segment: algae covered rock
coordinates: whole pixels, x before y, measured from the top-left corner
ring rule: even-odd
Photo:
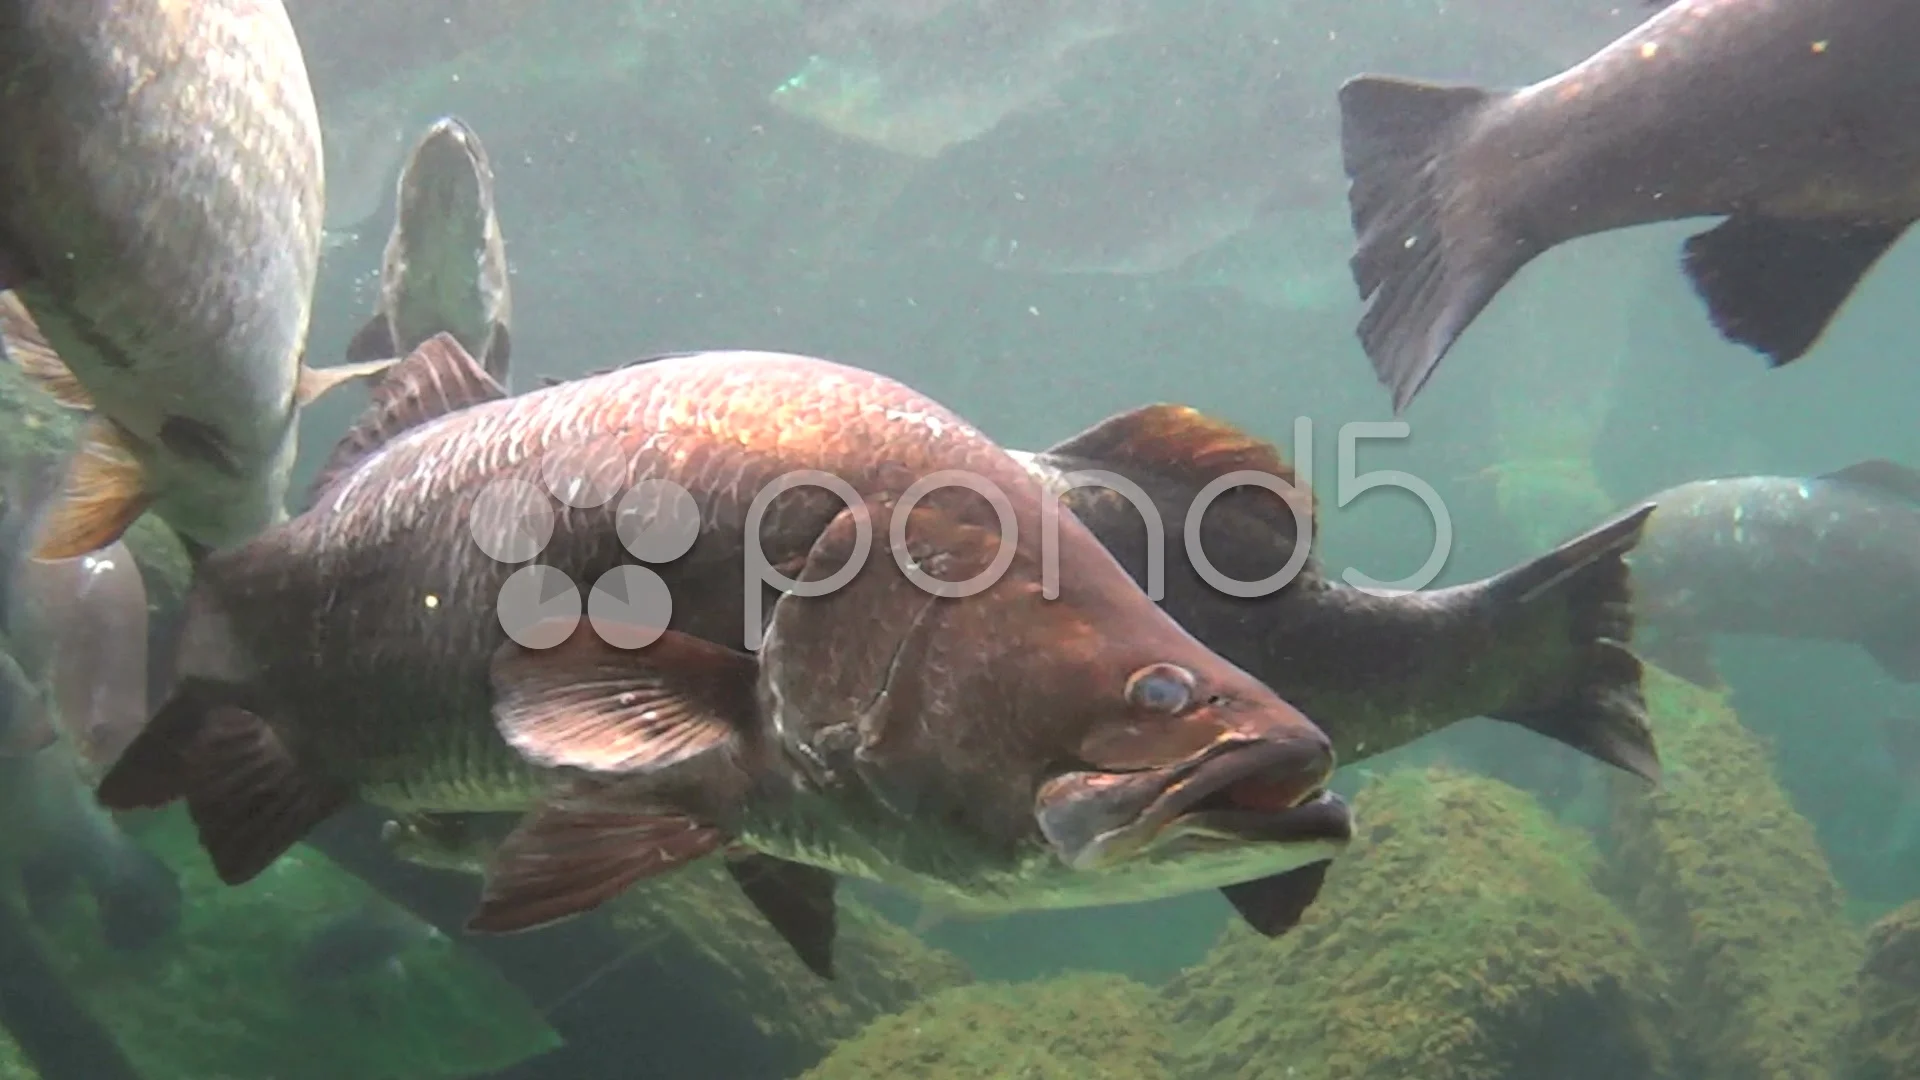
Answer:
[[[942,991],[896,1015],[880,1018],[840,1046],[800,1080],[1093,1080],[1173,1080],[1173,1032],[1164,1020],[1165,1007],[1147,987],[1118,975],[1079,974],[1031,983],[971,985]]]
[[[1366,786],[1355,801],[1359,832],[1352,850],[1335,863],[1319,900],[1296,930],[1270,942],[1234,922],[1206,961],[1178,977],[1166,990],[1183,1029],[1185,1076],[1198,1080],[1508,1080],[1515,1077],[1553,1077],[1557,1080],[1638,1080],[1663,1074],[1666,1054],[1658,1016],[1658,976],[1626,919],[1590,882],[1597,857],[1584,837],[1557,824],[1524,793],[1493,780],[1437,769],[1393,773]]]
[[[1850,1080],[1920,1080],[1920,901],[1914,901],[1878,921],[1867,934],[1866,958],[1857,981],[1858,1025],[1849,1041],[1854,1057]]]
[[[1645,680],[1650,717],[1666,769],[1659,790],[1621,785],[1616,791],[1612,864],[1607,879],[1651,947],[1665,961],[1680,1014],[1680,1042],[1688,1052],[1683,1074],[1699,1080],[1823,1080],[1836,1076],[1842,1039],[1851,1022],[1849,992],[1863,952],[1860,936],[1843,916],[1843,897],[1808,821],[1796,812],[1773,776],[1765,741],[1745,729],[1721,697],[1649,666]]]
[[[636,887],[614,905],[614,925],[633,936],[637,948],[675,938],[706,962],[703,983],[724,985],[723,996],[751,1017],[768,1036],[797,1043],[807,1057],[815,1057],[877,1016],[902,1009],[927,994],[966,983],[971,977],[960,960],[931,946],[842,894],[835,954],[835,977],[830,983],[809,972],[718,864],[710,861]]]
[[[442,938],[424,933],[385,964],[320,982],[302,973],[299,962],[312,937],[327,921],[366,902],[368,888],[304,846],[297,847],[254,882],[238,888],[221,884],[200,852],[188,817],[175,809],[156,821],[151,838],[182,878],[182,923],[175,936],[137,954],[108,949],[84,911],[70,909],[50,931],[53,954],[62,961],[68,982],[149,1080],[458,1080],[510,1065],[558,1045],[558,1038],[528,1002],[487,965]]]

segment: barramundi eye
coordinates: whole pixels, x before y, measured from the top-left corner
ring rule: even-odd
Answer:
[[[1195,687],[1194,676],[1185,668],[1170,663],[1156,663],[1139,669],[1129,678],[1126,688],[1126,698],[1132,706],[1145,710],[1172,714],[1182,712],[1191,702]]]

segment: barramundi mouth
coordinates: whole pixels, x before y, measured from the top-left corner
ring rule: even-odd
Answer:
[[[1228,739],[1187,760],[1163,768],[1124,772],[1071,771],[1044,782],[1036,797],[1036,817],[1048,841],[1062,861],[1077,870],[1101,870],[1136,857],[1162,858],[1257,845],[1345,845],[1352,837],[1352,817],[1345,802],[1326,788],[1335,764],[1325,741],[1305,738],[1281,740]]]

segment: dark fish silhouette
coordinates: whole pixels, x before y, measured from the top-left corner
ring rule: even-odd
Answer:
[[[1888,675],[1905,682],[1920,682],[1920,472],[1883,460],[1872,460],[1817,477],[1746,476],[1697,481],[1659,492],[1643,542],[1631,557],[1639,619],[1657,635],[1647,655],[1685,677],[1711,685],[1719,681],[1709,662],[1709,638],[1722,633],[1855,643],[1865,649]]]
[[[1355,77],[1340,89],[1343,145],[1357,248],[1351,267],[1366,307],[1358,333],[1398,412],[1414,398],[1459,335],[1524,264],[1558,244],[1602,231],[1699,216],[1726,215],[1725,222],[1686,241],[1683,265],[1720,333],[1785,365],[1809,350],[1870,268],[1920,214],[1920,66],[1912,62],[1920,36],[1920,7],[1909,0],[1679,0],[1576,66],[1523,90],[1497,91],[1376,76]]]
[[[995,909],[1111,902],[1221,885],[1269,933],[1292,924],[1351,828],[1344,803],[1320,790],[1333,765],[1325,735],[1262,684],[1207,650],[1151,603],[1085,528],[1069,518],[1059,530],[1057,597],[1042,597],[1039,485],[1006,453],[952,413],[891,379],[825,361],[763,352],[670,356],[510,398],[444,333],[380,379],[373,406],[319,475],[313,510],[199,566],[188,600],[179,689],[99,786],[108,807],[158,806],[184,798],[223,880],[246,882],[354,796],[399,811],[515,811],[548,800],[501,848],[476,927],[525,928],[593,907],[635,880],[726,849],[744,889],[817,971],[829,965],[834,874],[856,872]],[[549,649],[510,640],[502,604],[514,566],[486,554],[478,535],[552,524],[538,558],[573,582],[592,583],[586,607],[601,614]],[[645,648],[619,648],[601,639],[637,569],[622,544],[634,522],[685,526],[692,550],[652,565],[672,602],[667,637]],[[747,531],[761,491],[770,493],[754,548],[767,567],[818,578],[865,520],[880,538],[851,585],[824,597],[786,596],[749,572]],[[944,599],[905,581],[891,550],[935,576],[994,566],[1001,578],[979,595]],[[976,492],[936,488],[891,535],[892,507],[914,483],[957,470],[1002,492],[1004,518]],[[732,650],[763,623],[748,620],[757,597],[774,627],[759,660]],[[803,470],[852,492],[767,486]],[[671,502],[647,481],[678,483],[691,508]],[[482,491],[522,491],[530,501],[491,501]]]
[[[1288,586],[1259,597],[1234,597],[1206,582],[1187,556],[1184,530],[1200,492],[1218,478],[1243,470],[1272,476],[1301,494],[1299,519],[1283,500],[1260,488],[1235,487],[1206,509],[1198,536],[1202,552],[1219,571],[1241,581],[1260,581],[1282,569],[1311,536],[1312,496],[1272,445],[1189,408],[1158,404],[1121,414],[1025,460],[1143,585],[1149,585],[1150,545],[1140,510],[1113,488],[1096,484],[1066,488],[1067,482],[1099,469],[1140,485],[1163,525],[1164,608],[1206,644],[1303,707],[1330,736],[1343,765],[1396,747],[1469,717],[1485,715],[1519,724],[1649,780],[1658,779],[1658,760],[1641,698],[1641,664],[1626,647],[1634,628],[1624,554],[1636,544],[1651,507],[1640,509],[1493,578],[1454,587],[1383,595],[1329,581],[1310,551]]]
[[[138,569],[123,542],[75,559],[42,562],[25,554],[57,488],[58,475],[46,470],[44,476],[18,475],[8,487],[6,511],[0,515],[0,671],[7,675],[0,703],[0,781],[0,817],[8,823],[0,843],[0,859],[18,876],[31,913],[46,918],[80,885],[94,898],[104,941],[117,950],[140,950],[173,933],[179,921],[182,894],[173,870],[129,836],[91,796],[91,786],[146,723],[148,597]]]
[[[320,248],[323,189],[320,131],[299,45],[278,0],[5,0],[0,3],[0,268],[0,288],[18,294],[0,332],[45,334],[25,370],[58,399],[94,412],[71,464],[65,501],[49,515],[38,554],[48,558],[74,557],[110,544],[151,508],[193,545],[231,545],[284,517],[300,406],[361,370],[304,368],[302,359]]]
[[[384,252],[377,312],[347,346],[349,362],[366,362],[406,355],[437,333],[451,333],[503,388],[508,385],[511,301],[504,244],[495,209],[493,170],[478,136],[462,122],[448,116],[431,125],[412,150],[398,178],[396,218]]]

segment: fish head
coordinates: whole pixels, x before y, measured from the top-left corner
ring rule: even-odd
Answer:
[[[1101,873],[1141,858],[1165,865],[1195,856],[1217,864],[1222,883],[1258,869],[1323,861],[1350,837],[1346,806],[1323,791],[1335,767],[1331,741],[1311,720],[1264,685],[1196,641],[1147,597],[1075,519],[1060,517],[1056,544],[1016,544],[994,525],[929,498],[904,515],[870,503],[873,551],[855,576],[830,594],[780,599],[761,654],[764,713],[773,729],[837,775],[851,774],[873,802],[927,826],[962,832],[975,850],[1040,849],[1071,871]],[[856,544],[849,514],[817,544],[802,580],[830,578]],[[978,580],[988,583],[969,595],[940,595]],[[1045,574],[1045,547],[1057,554],[1058,575]]]
[[[278,429],[257,430],[259,453],[238,449],[239,443],[215,425],[182,415],[166,417],[155,441],[130,439],[127,448],[140,467],[151,510],[185,540],[207,551],[238,546],[288,519],[286,507],[298,450],[297,407],[288,410]]]
[[[397,217],[403,222],[413,220],[474,220],[491,209],[493,174],[487,153],[473,130],[457,118],[443,117],[432,124],[415,144],[401,172],[398,184]]]
[[[452,332],[473,355],[487,362],[490,375],[504,379],[504,341],[499,341],[510,318],[510,299],[504,243],[495,207],[494,174],[485,148],[473,130],[457,118],[444,117],[430,126],[414,147],[398,179],[396,220],[383,261],[382,308],[391,318],[394,345],[405,351],[441,331]]]

